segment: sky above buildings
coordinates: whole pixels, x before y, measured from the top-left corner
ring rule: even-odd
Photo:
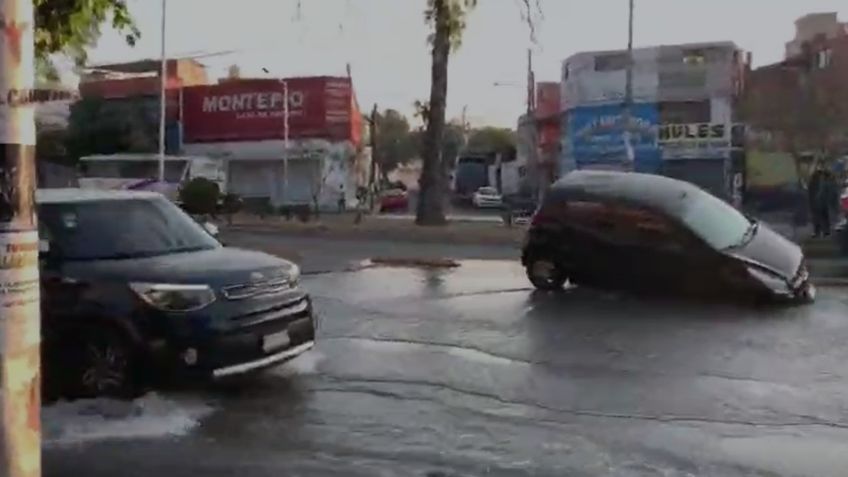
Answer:
[[[169,56],[204,55],[197,59],[208,66],[211,78],[223,77],[231,64],[238,64],[244,76],[267,76],[261,70],[266,67],[273,76],[344,75],[349,63],[361,109],[368,111],[375,102],[382,108],[395,108],[411,116],[413,101],[429,98],[429,53],[426,41],[428,30],[421,15],[427,0],[303,0],[299,10],[296,0],[167,0],[168,23],[166,49]],[[627,0],[540,0],[543,14],[535,43],[531,43],[528,27],[521,21],[521,0],[478,0],[478,7],[470,14],[462,48],[450,59],[448,117],[458,117],[465,106],[472,125],[513,126],[525,107],[527,49],[532,48],[537,81],[559,81],[561,61],[575,52],[625,48],[627,32]],[[848,20],[848,3],[842,0],[636,0],[634,46],[729,40],[752,52],[755,66],[782,60],[785,42],[794,36],[794,19],[810,12],[837,11],[842,21]],[[127,0],[144,37],[133,48],[126,45],[118,34],[107,29],[90,56],[92,64],[159,57],[160,45],[160,0]]]

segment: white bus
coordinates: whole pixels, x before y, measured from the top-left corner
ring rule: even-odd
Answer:
[[[172,200],[177,201],[179,188],[182,183],[197,177],[203,177],[217,183],[222,194],[226,192],[226,168],[223,160],[200,156],[165,156],[164,184],[158,181],[159,169],[159,154],[128,154],[122,154],[85,156],[80,159],[81,175],[79,182],[80,188],[101,189],[145,190],[160,192]]]

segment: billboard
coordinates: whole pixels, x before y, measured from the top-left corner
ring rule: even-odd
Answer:
[[[574,108],[569,112],[567,138],[570,153],[577,168],[587,168],[617,166],[627,162],[628,152],[625,145],[623,107],[620,103],[609,105],[581,107]],[[660,151],[658,147],[656,134],[659,114],[655,103],[638,103],[631,106],[630,132],[633,162],[632,169],[638,171],[655,172],[660,164]]]
[[[247,79],[214,85],[192,86],[184,89],[183,100],[184,142],[191,143],[282,139],[285,134],[285,86],[281,81],[274,79]],[[334,140],[352,140],[354,108],[351,82],[349,78],[317,77],[287,79],[288,91],[288,130],[290,139],[319,138]]]

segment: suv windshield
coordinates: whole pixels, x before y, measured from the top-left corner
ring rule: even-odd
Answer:
[[[707,193],[702,193],[692,199],[682,215],[683,222],[695,233],[715,249],[722,250],[744,244],[754,224],[741,213],[723,201]]]
[[[52,245],[58,249],[65,260],[124,259],[217,248],[221,245],[198,224],[176,206],[163,198],[98,201],[41,205],[39,211],[40,218],[49,235]]]

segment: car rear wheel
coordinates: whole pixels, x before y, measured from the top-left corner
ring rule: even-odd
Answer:
[[[555,260],[545,257],[534,257],[526,264],[526,271],[528,278],[536,289],[548,291],[560,290],[568,279],[562,267]]]
[[[74,349],[72,385],[74,389],[73,394],[79,397],[99,397],[132,398],[141,394],[142,390],[140,375],[138,367],[138,354],[128,339],[115,330],[94,328],[83,331]]]

